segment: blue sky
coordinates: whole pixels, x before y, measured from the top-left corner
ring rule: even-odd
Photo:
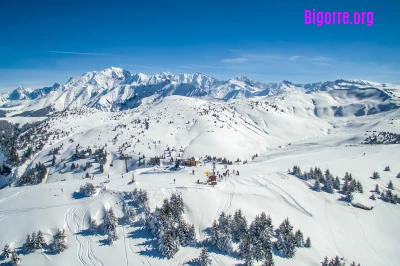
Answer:
[[[112,66],[125,68],[133,73],[139,72],[152,74],[167,71],[177,74],[199,72],[221,79],[227,79],[241,75],[264,82],[287,80],[298,83],[332,80],[339,78],[356,78],[400,84],[400,0],[370,0],[300,1],[236,0],[136,1],[104,1],[48,0],[34,1],[4,0],[0,7],[0,91],[8,91],[19,86],[36,88],[51,85],[55,82],[64,84],[72,76],[80,75],[88,71],[99,70]],[[320,27],[304,24],[304,9],[314,9],[318,11],[331,12],[344,11],[353,12],[374,11],[374,24],[370,27],[363,25],[324,25]]]

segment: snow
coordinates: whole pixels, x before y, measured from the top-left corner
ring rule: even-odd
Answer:
[[[400,194],[400,180],[394,177],[400,172],[400,145],[361,145],[367,130],[400,133],[399,109],[380,109],[373,115],[354,115],[364,107],[366,113],[374,107],[394,103],[393,99],[383,99],[380,89],[362,90],[320,90],[313,92],[304,87],[298,88],[288,82],[268,87],[250,86],[259,96],[248,99],[229,99],[225,102],[215,98],[191,98],[173,94],[179,83],[194,84],[209,92],[222,84],[202,74],[175,76],[168,72],[152,76],[143,74],[131,75],[117,68],[88,73],[79,78],[73,78],[62,89],[13,110],[19,112],[45,106],[52,101],[59,108],[79,106],[83,114],[72,114],[48,120],[52,129],[72,130],[68,136],[53,140],[30,160],[17,169],[19,176],[32,165],[43,161],[50,171],[42,185],[9,187],[0,190],[0,249],[7,243],[18,249],[22,247],[28,234],[40,229],[49,243],[59,227],[66,230],[68,249],[60,254],[42,251],[21,255],[21,265],[193,265],[189,262],[200,255],[201,245],[181,248],[172,260],[161,257],[154,240],[146,228],[137,223],[130,226],[119,223],[117,229],[118,240],[110,246],[105,241],[106,235],[88,233],[90,219],[95,219],[98,224],[102,224],[105,211],[112,207],[120,219],[123,215],[124,195],[136,188],[148,191],[151,210],[162,204],[163,199],[176,192],[181,193],[185,203],[184,219],[195,225],[197,241],[208,239],[207,230],[222,211],[234,214],[236,209],[241,208],[249,223],[263,211],[271,215],[275,229],[287,216],[293,226],[311,238],[312,247],[298,249],[293,259],[286,259],[274,253],[275,264],[286,266],[319,265],[325,256],[332,257],[337,255],[365,266],[398,265],[400,206],[368,198],[377,183],[383,191],[390,179],[394,184],[396,194]],[[354,202],[367,206],[374,206],[373,210],[363,210],[341,200],[338,192],[331,194],[312,190],[313,181],[304,181],[287,173],[295,165],[299,165],[303,171],[316,166],[342,178],[347,171],[364,186],[364,194],[354,193]],[[181,166],[180,171],[172,171],[168,156],[161,167],[134,167],[140,153],[148,158],[164,154],[168,146],[173,158],[177,158],[179,153],[183,159],[193,157],[203,160],[205,155],[224,157],[231,161],[248,160],[247,164],[235,163],[227,169],[241,172],[239,176],[231,174],[213,187],[196,183],[207,180],[205,172],[211,172],[212,164],[208,162],[197,167]],[[108,162],[104,166],[104,173],[100,173],[98,162],[87,171],[95,180],[82,179],[84,171],[70,171],[70,159],[78,143],[85,148],[89,146],[94,150],[107,144]],[[137,108],[119,112],[109,112],[116,102],[142,92],[143,84],[153,84],[153,94],[145,97]],[[214,265],[235,265],[241,263],[235,256],[223,255],[210,247],[209,251]],[[248,83],[258,83],[243,77],[227,82],[226,91],[236,90],[238,85],[240,94],[250,90]],[[92,197],[78,197],[76,191],[88,181],[96,185],[97,193]],[[125,170],[125,161],[119,159],[118,149],[125,143],[132,144],[122,151],[133,158],[128,160],[128,174]],[[16,123],[39,121],[47,118],[21,117],[1,118]],[[63,148],[57,156],[56,166],[52,167],[49,150],[62,144]],[[136,119],[142,120],[149,118],[149,131],[132,122]],[[367,86],[378,85],[364,81],[342,81],[336,84],[362,83]],[[374,171],[378,171],[382,177],[376,181],[370,178]],[[178,84],[158,85],[169,78]],[[217,171],[225,171],[225,165],[216,163]],[[263,97],[266,89],[273,91],[269,97]],[[74,163],[85,164],[88,159],[79,159]],[[387,164],[392,169],[388,172],[382,171]],[[275,93],[284,86],[286,92]],[[129,184],[134,173],[135,183]],[[63,162],[69,164],[64,170]],[[251,159],[257,153],[258,157]]]

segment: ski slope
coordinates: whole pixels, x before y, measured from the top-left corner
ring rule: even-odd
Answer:
[[[0,248],[7,243],[21,252],[22,265],[194,265],[192,260],[200,254],[201,245],[183,248],[170,260],[163,258],[157,250],[157,243],[139,222],[131,227],[120,223],[117,230],[118,239],[111,247],[105,242],[106,235],[93,235],[87,231],[91,217],[101,224],[105,209],[113,207],[120,218],[123,214],[124,195],[135,188],[148,190],[151,210],[162,204],[163,199],[175,192],[182,193],[186,208],[185,219],[195,225],[198,242],[208,238],[208,229],[222,211],[233,214],[236,209],[241,208],[249,223],[263,211],[271,215],[275,229],[287,216],[295,228],[311,238],[312,248],[299,248],[294,259],[287,259],[274,252],[275,265],[319,265],[324,257],[340,256],[365,266],[398,265],[400,206],[368,198],[377,183],[383,191],[390,179],[394,184],[396,194],[400,194],[400,180],[395,177],[400,171],[400,145],[361,145],[367,130],[399,132],[399,110],[389,110],[372,115],[356,116],[351,112],[336,113],[317,111],[340,102],[344,107],[353,105],[349,98],[339,101],[340,97],[318,91],[314,94],[289,95],[268,98],[269,104],[255,106],[255,100],[210,101],[173,95],[162,99],[148,97],[146,102],[137,108],[121,112],[108,112],[87,108],[81,113],[72,113],[48,119],[50,130],[68,130],[68,136],[51,138],[40,152],[15,171],[15,176],[19,176],[38,162],[46,163],[49,172],[42,184],[33,186],[9,187],[0,190]],[[317,166],[324,170],[328,167],[332,174],[342,178],[347,171],[363,184],[364,194],[354,193],[354,201],[374,208],[370,211],[355,208],[341,200],[339,193],[331,194],[311,190],[312,181],[306,182],[287,173],[293,165],[299,165],[304,170]],[[158,167],[136,167],[137,160],[143,153],[148,158],[164,154],[167,148],[176,150],[171,152],[173,158],[203,157],[207,155],[226,157],[230,160],[248,160],[247,164],[228,165],[231,175],[213,187],[196,183],[205,180],[205,173],[211,169],[211,164],[183,168],[179,171],[170,171],[169,157]],[[40,229],[49,243],[58,228],[66,229],[68,249],[57,255],[47,251],[23,254],[26,235]],[[82,147],[98,148],[107,145],[108,161],[104,166],[104,173],[99,172],[99,163],[93,162],[93,167],[85,171],[69,169],[77,143]],[[214,265],[235,265],[243,262],[236,255],[230,256],[221,253],[209,246]],[[81,199],[75,192],[88,181],[98,187],[96,196]],[[57,156],[56,165],[52,166],[49,150],[62,144],[63,148]],[[120,150],[133,157],[127,161],[129,173],[125,173],[125,162],[118,159]],[[135,119],[149,119],[149,129],[145,130],[142,123],[135,123]],[[10,118],[21,122],[45,119],[44,118]],[[374,171],[378,171],[382,178],[374,181],[370,178]],[[94,176],[94,180],[81,179],[86,172]],[[89,159],[79,159],[73,162],[84,165]],[[223,172],[224,165],[217,163],[217,171]],[[379,102],[379,97],[371,96],[368,101]],[[135,177],[135,184],[128,184],[133,173]],[[390,173],[382,171],[387,164],[391,169]],[[239,171],[239,176],[232,174],[232,170]],[[258,158],[250,159],[257,152]]]

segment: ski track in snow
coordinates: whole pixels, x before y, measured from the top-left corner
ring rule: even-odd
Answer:
[[[87,255],[90,260],[93,264],[94,266],[101,265],[99,266],[104,266],[101,260],[98,259],[95,255],[92,248],[92,242],[85,234],[84,237],[87,243]],[[80,225],[80,230],[84,229],[83,228],[83,226],[84,218],[85,218],[90,207],[93,203],[87,207],[84,214],[83,215]]]
[[[267,179],[262,178],[269,183],[267,184],[263,184],[256,179],[256,177],[250,177],[253,182],[253,183],[261,187],[265,188],[277,196],[290,206],[308,216],[312,217],[312,214],[309,212],[300,204],[288,193],[283,189],[280,187],[276,185],[271,181]],[[274,186],[283,192],[285,194],[283,194],[276,190],[268,186],[269,185],[270,185]]]
[[[340,251],[336,242],[334,234],[332,229],[331,226],[328,215],[327,208],[327,202],[328,202],[325,198],[325,212],[327,220],[331,234],[336,248],[341,256],[342,257],[344,257],[342,253]]]
[[[74,238],[74,239],[78,246],[77,255],[80,265],[89,266],[83,259],[83,255],[82,244],[78,239],[76,234],[72,228],[67,217],[69,214],[72,222],[73,220],[74,222],[74,217],[73,219],[74,213],[78,207],[72,207],[68,209],[65,216],[65,222],[70,233]]]
[[[355,211],[353,206],[351,204],[351,207],[353,211],[354,216],[355,216],[358,223],[362,232],[364,238],[366,243],[372,248],[370,249],[373,249],[378,256],[388,265],[390,265],[384,258],[371,244],[367,239],[363,228],[359,220],[356,212]]]

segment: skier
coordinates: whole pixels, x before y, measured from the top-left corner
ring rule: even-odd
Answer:
[[[175,183],[175,178],[174,180],[174,185]]]
[[[108,175],[108,180],[109,178],[109,173]]]
[[[192,170],[192,174],[194,175],[194,170]]]
[[[121,175],[122,177],[123,179],[123,174]]]
[[[237,175],[239,176],[239,171],[237,171]]]

